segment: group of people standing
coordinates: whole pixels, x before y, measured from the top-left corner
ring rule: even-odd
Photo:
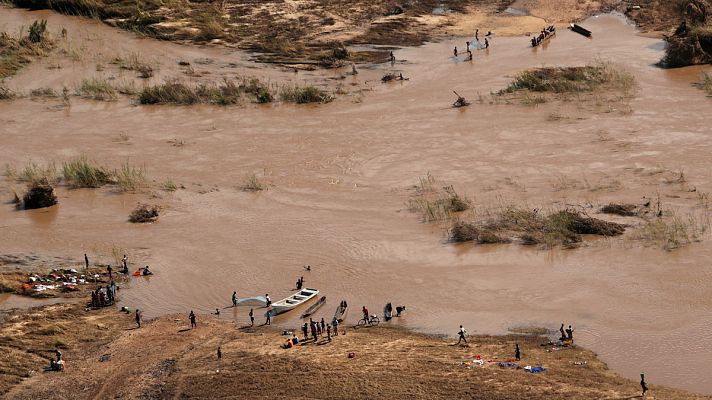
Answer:
[[[479,30],[477,28],[475,35],[475,41],[466,41],[466,51],[468,55],[466,59],[468,61],[472,61],[473,57],[472,49],[488,49],[490,45],[489,38],[494,34],[490,31],[486,34],[484,39],[484,43],[480,43]],[[456,45],[453,51],[453,56],[457,58],[459,54],[457,46]]]
[[[315,343],[316,341],[325,334],[329,343],[332,339],[332,331],[334,336],[338,336],[339,334],[338,328],[339,324],[338,318],[334,317],[330,324],[326,322],[324,318],[321,318],[321,321],[314,321],[311,317],[309,323],[305,323],[302,327],[302,332],[304,337],[304,341],[307,341],[309,338],[309,333],[311,333],[311,337]]]

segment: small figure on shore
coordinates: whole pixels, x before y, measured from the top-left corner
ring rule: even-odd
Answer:
[[[217,348],[217,356],[218,360],[221,360],[222,356],[221,348],[219,345]]]
[[[563,342],[564,341],[566,340],[566,335],[564,329],[564,324],[562,323],[560,328],[559,330],[561,334],[561,336],[559,340]]]
[[[251,308],[249,313],[249,317],[251,322],[251,326],[254,326],[254,313],[252,308]]]
[[[489,42],[487,38],[485,38],[484,47],[484,49],[488,49],[489,46]]]
[[[296,335],[297,334],[293,334],[292,341],[293,344],[296,345],[298,344],[300,340],[299,339]]]
[[[466,61],[472,61],[473,59],[473,55],[472,51],[468,50],[467,52],[468,54],[468,58],[467,56]]]
[[[520,348],[518,344],[515,344],[515,360],[519,361],[521,359],[521,355]]]
[[[269,295],[270,294],[266,294],[265,296],[266,300],[266,307],[270,307],[272,303],[270,298]]]
[[[387,322],[388,321],[392,318],[392,305],[390,302],[386,304],[384,310],[384,318]]]
[[[128,272],[127,257],[127,255],[124,255],[122,259],[123,268]]]
[[[470,41],[467,41],[466,44],[466,51],[469,52],[470,50]]]
[[[119,272],[123,274],[128,275],[129,271],[126,260],[124,259],[123,263],[123,267],[122,268]]]
[[[152,275],[153,273],[149,270],[149,266],[147,264],[142,270],[142,275],[145,276]]]
[[[61,361],[62,357],[62,354],[60,350],[59,349],[55,349],[55,353],[56,359],[57,362]]]
[[[302,328],[302,330],[304,337],[305,342],[308,338],[308,324],[305,322]]]
[[[406,308],[405,306],[397,306],[396,309],[396,317],[400,317],[402,312],[403,312],[407,309]]]
[[[84,256],[85,262],[85,269],[88,269],[89,267],[89,260],[87,255],[85,252]]]
[[[322,330],[321,326],[319,322],[316,322],[317,334],[320,338],[322,334]]]
[[[232,295],[232,303],[233,307],[236,307],[237,305],[237,294],[235,290]]]
[[[566,329],[566,335],[568,340],[573,341],[573,330],[570,324],[568,327],[568,329]]]
[[[271,325],[271,317],[272,313],[271,312],[267,312],[266,315],[266,320],[265,325]]]
[[[475,38],[478,42],[479,40],[479,29],[476,29]]]
[[[390,51],[389,57],[389,61],[392,63],[390,64],[394,64],[396,61],[395,55],[394,55],[393,51]]]
[[[368,323],[369,319],[369,312],[365,305],[362,307],[362,311],[363,317]]]
[[[458,51],[456,46],[455,45],[453,52],[454,57],[457,57],[458,55]]]
[[[111,265],[108,265],[107,268],[108,273],[110,281],[112,278],[113,280],[112,273],[113,269],[112,269]]]
[[[326,326],[324,318],[322,316],[321,322],[320,320],[321,328],[322,332],[325,332],[326,328]]]
[[[312,320],[310,318],[310,328],[313,340],[314,340],[315,343],[317,340],[317,330],[316,323]]]
[[[642,391],[642,396],[645,396],[648,389],[645,380],[645,376],[643,372],[642,371],[640,375],[641,377],[640,383]]]
[[[461,324],[458,332],[459,338],[457,344],[460,344],[461,341],[464,341],[466,344],[467,342],[467,341],[465,337],[466,333],[466,331],[462,325]]]
[[[192,310],[191,310],[189,314],[189,318],[191,325],[191,329],[197,327],[196,318],[196,316]]]
[[[332,321],[333,330],[334,332],[334,336],[338,336],[338,327],[339,323],[337,318],[335,316]]]
[[[135,314],[135,320],[137,324],[137,328],[140,328],[141,326],[141,313],[139,309],[136,309]]]
[[[218,308],[216,308],[215,311],[214,315],[218,316],[218,317],[220,316],[220,312]]]
[[[331,341],[331,326],[329,325],[327,325],[326,330],[327,334],[327,338],[330,343]]]
[[[308,265],[306,267],[305,265],[305,270],[307,271],[311,271],[311,267],[312,266]]]

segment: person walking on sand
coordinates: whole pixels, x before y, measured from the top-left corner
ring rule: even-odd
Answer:
[[[458,51],[456,46],[455,46],[453,51],[454,57],[458,57]]]
[[[219,345],[217,348],[217,359],[220,360],[221,360],[222,356],[221,348]]]
[[[645,380],[645,376],[643,372],[642,371],[640,375],[641,377],[640,384],[642,391],[642,396],[645,396],[648,389]]]
[[[338,336],[338,327],[339,323],[337,318],[335,317],[333,317],[332,324],[333,328],[334,336]]]
[[[232,295],[232,303],[233,307],[236,307],[237,305],[237,294],[235,290]]]
[[[84,256],[85,262],[85,269],[88,269],[89,267],[89,260],[87,255],[85,252]]]
[[[271,325],[271,319],[272,313],[268,311],[266,314],[266,320],[265,325]]]
[[[192,310],[191,310],[189,314],[189,318],[191,325],[191,329],[197,327],[196,318],[196,316]]]
[[[466,344],[467,342],[467,341],[465,337],[466,333],[466,331],[462,325],[460,325],[459,332],[458,331],[459,339],[457,343],[458,344],[460,344],[461,341],[464,341]]]
[[[251,326],[254,326],[254,313],[252,308],[251,308],[249,313],[249,317],[251,322]]]
[[[136,309],[135,314],[135,320],[137,324],[137,328],[140,328],[141,326],[141,313],[139,309]]]
[[[518,344],[515,344],[515,360],[520,361],[521,357],[521,355],[520,348]]]

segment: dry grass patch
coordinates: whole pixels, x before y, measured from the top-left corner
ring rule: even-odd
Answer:
[[[62,170],[64,180],[70,187],[77,188],[97,188],[109,183],[113,183],[112,172],[106,168],[91,161],[85,156],[81,156],[73,160],[64,163]]]
[[[712,97],[712,75],[711,75],[707,73],[703,73],[700,79],[698,86],[701,90],[705,91],[709,97]]]
[[[623,234],[626,229],[623,225],[590,217],[574,210],[568,209],[545,213],[535,209],[531,210],[511,206],[495,211],[487,211],[477,216],[473,222],[454,221],[450,229],[450,239],[454,242],[462,242],[475,241],[482,244],[489,243],[503,243],[514,241],[527,245],[540,244],[549,247],[560,245],[571,247],[578,245],[582,240],[582,235],[617,236]]]
[[[242,183],[239,188],[243,191],[252,192],[256,192],[261,191],[267,189],[267,185],[260,180],[255,173],[252,173],[247,176]]]
[[[91,78],[89,79],[83,79],[76,92],[81,97],[94,100],[107,101],[112,101],[117,99],[118,90],[108,80],[100,78]]]
[[[313,103],[327,103],[333,101],[333,96],[318,88],[313,86],[286,86],[281,89],[280,93],[280,97],[283,101],[300,104]]]
[[[452,215],[469,209],[471,205],[471,201],[465,197],[458,194],[452,185],[444,185],[440,183],[429,173],[426,176],[419,178],[419,183],[413,187],[413,193],[408,203],[409,209],[413,212],[419,213],[424,222],[430,222],[443,220],[451,217]]]
[[[701,241],[704,236],[707,235],[710,229],[710,223],[709,216],[705,214],[698,214],[690,213],[684,216],[679,215],[673,212],[669,216],[665,216],[649,221],[638,230],[634,238],[652,243],[667,251],[671,251],[683,247],[692,243]]]
[[[152,77],[154,73],[154,66],[144,61],[138,53],[131,53],[124,56],[116,57],[111,63],[116,65],[121,69],[132,71],[136,71],[142,79],[146,79]]]
[[[26,36],[21,35],[16,37],[11,36],[5,32],[0,32],[0,80],[13,75],[25,66],[29,64],[36,58],[45,56],[54,48],[55,44],[48,34],[46,21],[42,20],[38,20],[33,22],[27,32]]]
[[[496,93],[495,97],[506,101],[516,99],[525,105],[536,105],[546,102],[550,99],[565,99],[571,96],[592,95],[597,102],[625,99],[631,96],[636,85],[632,75],[607,63],[599,62],[595,64],[578,67],[552,67],[540,68],[524,71],[515,76],[514,80],[505,88]],[[611,96],[604,96],[607,92]]]

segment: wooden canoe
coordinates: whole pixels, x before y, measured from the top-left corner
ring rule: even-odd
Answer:
[[[322,296],[317,302],[309,307],[301,316],[301,318],[306,318],[312,315],[313,314],[326,303],[326,296]]]

